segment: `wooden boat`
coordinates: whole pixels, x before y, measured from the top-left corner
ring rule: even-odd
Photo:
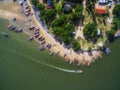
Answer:
[[[30,41],[34,39],[33,38],[31,35],[28,40]]]
[[[51,51],[50,54],[51,55],[53,55],[55,53]]]
[[[69,64],[72,64],[72,61],[70,59]]]
[[[46,47],[42,46],[41,45],[40,50],[44,50],[45,48]]]
[[[42,41],[40,45],[44,44],[45,42],[46,41]]]
[[[42,38],[42,36],[41,36],[38,38],[39,42]]]
[[[8,37],[8,34],[5,32],[1,32],[1,33],[4,37]]]
[[[35,37],[36,38],[40,35],[38,34],[36,34]]]

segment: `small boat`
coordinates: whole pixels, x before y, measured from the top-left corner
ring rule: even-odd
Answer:
[[[39,31],[39,27],[36,27],[35,30],[38,31]]]
[[[80,62],[76,65],[79,67],[81,63]]]
[[[64,57],[68,56],[67,55],[66,52],[63,56]]]
[[[45,40],[44,36],[43,38],[42,36],[41,41]]]
[[[33,38],[31,35],[28,40],[30,41],[34,39]]]
[[[68,57],[66,61],[67,61],[68,64],[70,61],[70,59]]]
[[[11,25],[8,25],[7,28],[10,29],[14,26]]]
[[[38,34],[36,34],[35,37],[36,38],[40,35]]]
[[[69,64],[72,64],[72,61],[70,59]]]
[[[38,38],[39,42],[42,38],[42,36],[41,36]]]
[[[47,43],[46,48],[50,49],[51,48],[51,44],[48,44]]]
[[[51,51],[50,54],[51,55],[53,55],[55,53]]]
[[[1,32],[1,33],[4,37],[8,37],[8,34],[5,32]]]
[[[46,47],[42,46],[41,45],[40,50],[44,50],[45,48]]]
[[[38,32],[40,31],[35,31],[34,35],[35,33],[35,35],[40,33]]]
[[[39,44],[41,45],[45,44],[45,41],[43,41]]]
[[[17,32],[22,32],[22,28],[21,28],[17,30],[19,31]]]
[[[36,27],[32,26],[28,29],[31,30],[32,30]]]
[[[76,73],[83,73],[83,71],[81,70],[76,70]]]

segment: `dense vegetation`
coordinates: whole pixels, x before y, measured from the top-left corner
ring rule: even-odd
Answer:
[[[113,29],[117,30],[120,29],[120,5],[119,4],[115,6],[113,10],[113,16],[114,14],[113,23]]]
[[[116,31],[116,30],[120,29],[120,5],[118,4],[117,6],[116,4],[113,10],[113,16],[114,14],[113,20],[113,24],[110,31],[107,32],[108,38],[109,41],[112,42],[114,41],[114,35]]]
[[[84,32],[83,33],[86,39],[89,40],[93,39],[96,35],[97,33],[97,28],[96,24],[92,23],[88,23],[84,28]]]
[[[83,11],[83,6],[81,5],[83,1],[84,0],[62,0],[64,1],[58,4],[58,0],[57,2],[52,2],[52,8],[48,9],[44,4],[38,3],[38,1],[34,0],[32,0],[32,3],[38,8],[40,12],[40,16],[41,20],[46,23],[48,27],[55,36],[56,39],[62,41],[65,45],[69,45],[72,46],[75,51],[77,51],[81,48],[79,43],[74,39],[75,33],[75,26],[79,24],[78,23],[80,20],[81,19],[85,18],[84,17],[82,13]],[[92,23],[88,23],[87,26],[86,24],[83,30],[83,33],[86,39],[87,40],[92,41],[96,41],[97,37],[97,26],[98,22],[96,22],[96,18],[102,17],[102,21],[105,26],[106,24],[106,19],[109,15],[109,13],[103,14],[105,15],[97,14],[95,11],[95,6],[96,0],[89,0],[87,1],[86,10],[91,17],[92,21]],[[113,20],[113,25],[111,29],[107,34],[108,35],[113,38],[114,32],[115,34],[114,30],[116,30],[120,29],[120,5],[116,5],[113,10],[114,19]],[[68,2],[73,2],[70,4],[66,3]],[[65,6],[68,5],[70,6]]]
[[[80,47],[79,43],[75,40],[74,39],[75,31],[75,27],[78,23],[81,18],[83,18],[83,17],[82,13],[83,9],[82,5],[79,4],[82,3],[83,0],[64,0],[64,2],[63,2],[59,4],[57,3],[59,2],[52,2],[52,8],[48,9],[44,4],[42,4],[35,0],[32,0],[32,3],[39,9],[40,13],[40,15],[39,15],[41,19],[42,20],[46,23],[48,27],[53,33],[57,39],[59,39],[64,42],[65,45],[71,44],[71,45],[75,51],[77,51],[81,48]],[[65,8],[65,5],[68,3],[66,2],[65,1],[71,1],[69,2],[74,1],[72,2],[77,4],[75,5],[70,5],[69,3],[70,7]]]

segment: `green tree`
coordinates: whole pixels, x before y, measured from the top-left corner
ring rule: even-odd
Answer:
[[[37,0],[32,0],[32,4],[36,6],[38,2]]]
[[[47,24],[51,23],[51,21],[55,18],[56,14],[54,10],[52,9],[46,9],[48,10],[44,10],[42,13],[42,15]]]
[[[115,32],[115,30],[111,29],[113,30],[108,31],[108,33],[110,36],[114,36]]]
[[[111,29],[113,30],[111,30],[107,32],[108,38],[109,41],[112,42],[114,41],[114,38],[115,30]]]
[[[79,4],[77,4],[75,8],[75,12],[77,13],[78,12],[82,12],[83,10],[83,6],[82,6]]]
[[[113,13],[114,15],[118,15],[120,12],[120,4],[117,5],[116,4],[113,10]]]
[[[71,34],[72,32],[67,30],[66,32],[66,29],[65,31],[63,27],[55,27],[57,28],[53,28],[53,32],[55,35],[57,37],[63,40],[64,43],[66,44],[70,43],[72,39]]]
[[[55,27],[57,28],[53,28],[53,32],[58,38],[58,36],[62,36],[63,31],[64,33],[64,28],[60,27]]]
[[[93,23],[89,23],[84,27],[83,31],[83,35],[84,33],[85,38],[89,40],[94,38],[96,36],[97,32],[97,26]]]
[[[117,30],[120,29],[120,20],[118,18],[114,18],[113,21],[113,29]]]
[[[43,4],[39,3],[37,3],[37,7],[39,10],[43,10],[45,7]]]
[[[64,24],[64,29],[66,30],[68,30],[71,31],[69,30],[73,31],[74,29],[74,28],[73,24]]]
[[[73,40],[72,43],[74,51],[77,51],[81,49],[81,47],[79,43],[75,40]]]
[[[91,52],[92,50],[91,46],[90,48],[89,46],[88,51]]]
[[[76,21],[80,19],[81,18],[83,18],[82,12],[77,12],[79,13],[72,13],[73,19],[72,17],[73,21]]]
[[[56,18],[52,23],[52,27],[63,26],[66,21],[66,16],[65,15],[61,15],[61,16],[58,17],[60,18]]]

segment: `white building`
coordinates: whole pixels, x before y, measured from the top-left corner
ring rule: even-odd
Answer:
[[[99,5],[100,4],[104,4],[108,3],[109,0],[98,0]]]

